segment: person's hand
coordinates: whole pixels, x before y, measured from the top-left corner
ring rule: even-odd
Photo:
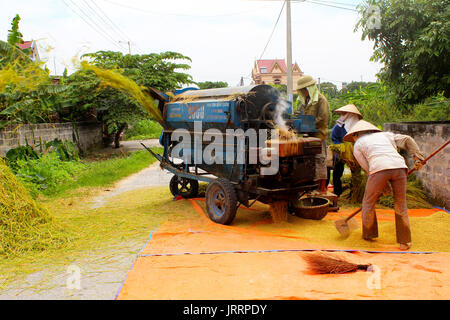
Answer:
[[[414,168],[417,172],[418,171],[423,167],[423,165],[422,161],[418,160],[416,160],[414,164]]]
[[[425,159],[425,158],[422,154],[418,153],[415,153],[413,156],[416,161],[424,161]]]

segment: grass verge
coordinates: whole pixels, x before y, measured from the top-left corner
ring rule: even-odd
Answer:
[[[48,196],[54,197],[67,195],[69,192],[79,188],[94,187],[108,187],[117,181],[130,175],[140,171],[156,161],[156,160],[147,150],[142,150],[120,157],[97,161],[87,163],[84,171],[72,181],[69,181],[61,185],[56,192]],[[152,150],[158,153],[162,152],[163,148],[152,148]]]
[[[138,122],[131,128],[126,131],[124,137],[127,140],[136,140],[155,139],[159,139],[163,128],[158,122],[151,120],[146,119]]]

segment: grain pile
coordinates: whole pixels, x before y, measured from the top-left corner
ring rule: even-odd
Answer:
[[[285,201],[277,201],[270,204],[270,212],[273,222],[276,223],[284,222],[288,220],[288,203]]]
[[[59,247],[66,243],[69,239],[64,234],[61,227],[56,224],[47,210],[33,200],[26,189],[16,178],[4,161],[0,157],[0,256],[10,256],[22,254],[31,251],[43,251],[49,248]]]

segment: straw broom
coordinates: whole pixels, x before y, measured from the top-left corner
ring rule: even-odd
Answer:
[[[310,254],[302,254],[303,259],[308,263],[308,268],[311,273],[316,274],[339,274],[350,273],[355,272],[359,270],[366,271],[371,267],[371,264],[358,264],[352,263],[342,258],[332,257],[322,252]]]

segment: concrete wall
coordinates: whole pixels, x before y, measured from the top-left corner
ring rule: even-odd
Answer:
[[[0,155],[5,156],[7,151],[20,145],[25,145],[27,140],[30,145],[39,143],[40,139],[47,142],[57,138],[74,142],[73,136],[74,130],[74,123],[44,123],[42,124],[26,124],[19,126],[10,126],[0,130]],[[102,129],[100,123],[84,122],[82,123],[76,123],[75,126],[78,130],[79,142],[80,147],[84,151],[101,146],[102,142]]]
[[[450,144],[433,157],[427,163],[416,175],[422,182],[425,190],[437,205],[450,209]],[[384,124],[384,130],[407,135],[413,137],[419,146],[423,154],[427,157],[444,143],[450,139],[450,120],[443,122],[421,122],[399,123],[388,123]],[[413,159],[408,159],[408,164],[411,169],[413,163]]]

